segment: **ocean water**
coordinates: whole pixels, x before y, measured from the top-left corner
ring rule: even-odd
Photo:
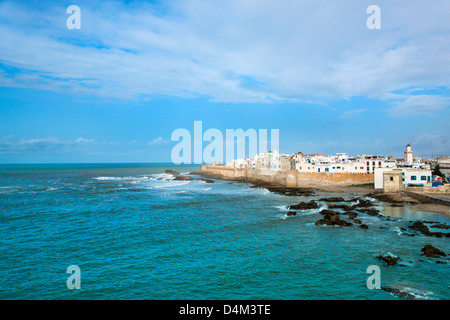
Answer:
[[[382,210],[383,218],[359,214],[358,218],[370,228],[363,230],[354,225],[350,227],[315,226],[314,222],[323,216],[318,212],[327,206],[321,202],[321,208],[301,211],[295,216],[287,216],[287,205],[332,195],[322,193],[307,197],[290,197],[272,193],[263,188],[251,188],[245,183],[217,180],[212,184],[195,179],[191,181],[173,181],[173,176],[163,173],[166,168],[186,173],[197,170],[199,166],[178,166],[159,164],[72,164],[68,165],[0,165],[0,299],[282,299],[400,299],[384,291],[367,289],[367,268],[372,265],[380,266],[382,285],[414,294],[417,299],[449,299],[449,264],[437,264],[436,260],[447,262],[447,258],[434,259],[421,256],[421,247],[430,243],[449,254],[449,239],[444,237],[407,236],[402,228],[419,219],[450,223],[448,216],[414,211],[407,207],[393,208],[374,199],[375,208]],[[68,290],[66,282],[70,274],[65,271],[72,265],[77,265],[81,271],[81,289]],[[400,257],[399,265],[389,266],[375,257],[391,253]],[[355,195],[344,194],[349,199]]]

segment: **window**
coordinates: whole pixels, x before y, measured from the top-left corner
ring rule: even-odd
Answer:
[[[390,177],[390,181],[394,181],[394,177]]]
[[[411,180],[417,180],[417,176],[411,176]]]
[[[332,167],[332,169],[335,169],[335,167]]]
[[[421,180],[424,181],[428,180],[427,179],[427,177],[425,176],[421,176]]]
[[[320,168],[318,168],[318,172],[320,173]]]
[[[325,168],[325,172],[329,172],[329,168]]]
[[[379,167],[381,167],[381,161],[378,162]]]

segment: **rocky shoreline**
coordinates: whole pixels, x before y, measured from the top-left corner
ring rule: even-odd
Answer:
[[[388,203],[392,207],[401,207],[408,205],[412,209],[418,211],[436,213],[450,215],[450,206],[430,203],[429,201],[413,198],[405,193],[398,193],[386,194],[380,191],[375,190],[373,186],[361,185],[362,186],[354,185],[350,186],[323,184],[315,184],[314,186],[302,187],[289,187],[273,184],[260,180],[254,180],[250,181],[242,178],[237,178],[233,179],[216,174],[202,171],[189,172],[189,175],[198,175],[208,179],[217,179],[235,181],[250,184],[250,188],[264,188],[271,192],[288,196],[302,196],[309,197],[321,193],[342,195],[340,194],[356,194],[360,196],[367,196]],[[337,198],[341,198],[339,195]]]
[[[193,172],[192,175],[198,175],[208,179],[218,179],[235,181],[250,184],[250,188],[264,188],[271,192],[288,196],[306,197],[328,195],[324,197],[318,197],[313,200],[303,201],[286,206],[288,217],[296,216],[304,210],[320,209],[319,213],[322,217],[313,224],[318,227],[325,227],[332,226],[342,228],[356,227],[363,230],[369,229],[368,225],[362,223],[358,216],[366,215],[389,221],[390,217],[384,216],[374,207],[376,203],[373,199],[383,202],[392,207],[402,207],[407,206],[412,209],[428,212],[438,212],[434,209],[439,207],[441,213],[448,213],[444,210],[450,208],[445,206],[433,204],[425,200],[420,200],[409,196],[405,193],[386,194],[366,185],[362,186],[333,186],[327,185],[301,188],[280,186],[261,181],[249,181],[245,179],[231,179],[204,172]],[[450,237],[450,226],[444,223],[417,220],[409,222],[407,226],[401,228],[401,235],[412,237],[418,236],[444,238]],[[438,264],[447,264],[447,254],[430,244],[426,244],[421,250],[417,249],[417,254]],[[382,290],[396,297],[406,299],[418,299],[417,295],[406,290],[392,287],[381,287]],[[389,254],[379,254],[376,258],[385,263],[387,267],[404,266],[401,257]],[[421,257],[418,261],[424,261]]]

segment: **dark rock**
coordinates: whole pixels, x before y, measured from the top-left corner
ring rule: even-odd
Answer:
[[[378,216],[379,214],[379,210],[372,208],[365,208],[363,209],[356,209],[359,211],[367,214],[373,216]]]
[[[436,264],[447,264],[447,262],[445,261],[436,261]]]
[[[200,178],[197,180],[202,181],[208,183],[214,183],[214,180],[204,178]]]
[[[450,227],[450,226],[444,223],[445,224],[437,224],[430,226],[434,228],[449,229]]]
[[[345,202],[344,198],[342,197],[331,197],[327,198],[323,198],[319,199],[319,201],[332,202]]]
[[[349,211],[354,210],[356,206],[354,206],[343,204],[337,204],[330,202],[326,204],[327,205],[329,209],[344,209],[342,210]]]
[[[193,180],[193,178],[189,176],[183,176],[179,175],[177,176],[172,180],[178,180],[176,181],[180,180],[183,181],[188,181]]]
[[[429,229],[422,221],[418,220],[419,221],[415,221],[411,226],[409,226],[410,229],[418,231],[425,235],[430,236],[431,236]]]
[[[164,172],[167,174],[171,174],[175,176],[179,175],[180,173],[178,171],[170,170],[165,170]]]
[[[361,221],[357,219],[352,220],[355,222],[353,223],[361,224]]]
[[[339,213],[332,211],[328,210],[324,210],[320,213],[323,213],[323,211],[329,211],[325,213],[324,214],[324,218],[316,221],[315,225],[321,226],[319,225],[333,225],[346,226],[350,226],[353,224],[351,223],[341,219]]]
[[[389,265],[393,265],[397,264],[397,261],[401,258],[397,257],[394,257],[390,255],[384,256],[380,255],[375,258],[377,258],[385,262]]]
[[[305,202],[300,202],[300,203],[296,205],[292,205],[288,206],[288,209],[297,210],[315,209],[319,207],[319,205],[313,200],[311,200],[311,201],[307,203]]]
[[[253,181],[252,184],[251,188],[265,188],[269,191],[278,194],[289,196],[305,196],[309,197],[314,195],[314,189],[308,188],[289,187],[276,185],[263,181]]]
[[[401,195],[397,194],[389,194],[374,192],[376,193],[372,193],[365,195],[367,196],[385,202],[400,204],[404,202],[403,198]]]
[[[368,229],[368,226],[364,224],[361,224],[359,227],[359,228],[364,229]]]
[[[398,203],[394,203],[394,204],[389,205],[392,207],[403,207],[403,204]]]
[[[358,216],[358,213],[351,211],[344,213],[347,214],[348,218],[353,220],[354,219]]]
[[[289,211],[287,214],[287,216],[295,216],[297,213],[293,211]]]
[[[427,244],[420,250],[424,253],[421,255],[424,255],[430,257],[437,258],[441,256],[446,256],[446,254],[437,248],[429,244]]]
[[[341,214],[339,212],[326,209],[325,209],[321,211],[320,210],[320,214],[325,215],[337,215]]]
[[[359,198],[358,199],[357,198],[358,202],[355,206],[358,207],[369,207],[373,205],[373,204],[370,200],[366,200]]]

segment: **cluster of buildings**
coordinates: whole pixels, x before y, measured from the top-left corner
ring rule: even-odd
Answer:
[[[310,154],[304,154],[300,152],[292,154],[282,154],[275,151],[258,154],[252,157],[230,161],[225,163],[225,167],[243,169],[284,170],[293,170],[306,173],[340,173],[363,174],[374,174],[374,180],[375,188],[383,188],[385,181],[385,173],[390,172],[396,172],[396,181],[400,179],[402,186],[430,186],[435,182],[437,177],[433,177],[431,167],[434,164],[425,161],[420,158],[414,158],[410,143],[404,152],[404,159],[399,159],[392,157],[362,154],[355,157],[351,157],[346,153],[337,153],[336,155],[326,156],[322,153]]]

